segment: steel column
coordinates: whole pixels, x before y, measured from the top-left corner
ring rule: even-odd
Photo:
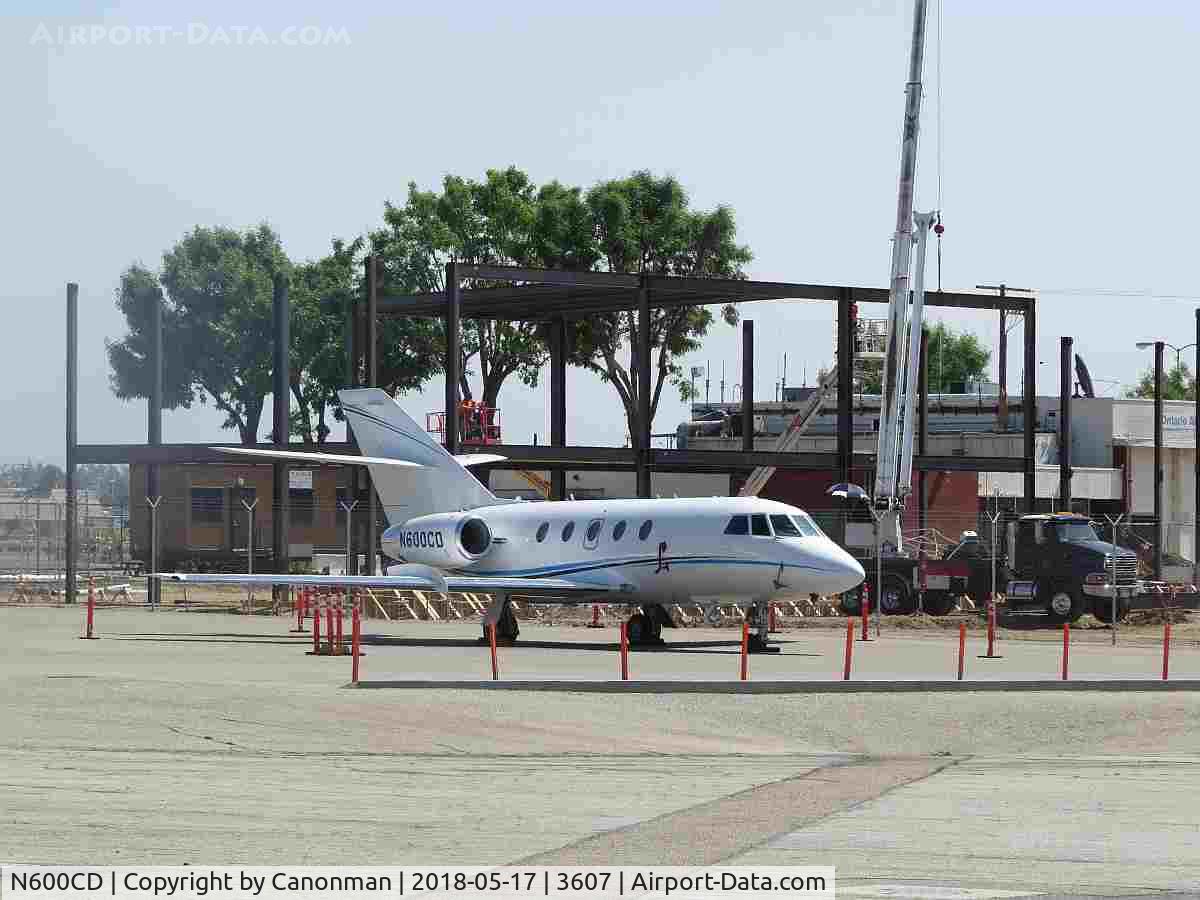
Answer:
[[[550,444],[555,447],[566,447],[566,322],[564,316],[556,316],[549,322],[549,335],[551,368],[550,377]],[[559,469],[551,472],[551,500],[566,500],[566,470]]]
[[[345,339],[346,361],[345,383],[348,388],[356,388],[360,386],[360,357],[361,347],[359,331],[359,304],[357,298],[352,295],[348,301],[346,310]],[[346,544],[347,562],[346,574],[358,574],[358,564],[357,531],[353,526],[351,511],[347,510]],[[359,495],[359,483],[361,465],[349,465],[347,469],[347,496],[351,502],[356,503]],[[347,419],[346,437],[348,446],[357,451],[357,443],[351,425]]]
[[[157,292],[151,292],[151,344],[150,353],[151,379],[147,410],[147,424],[148,446],[160,446],[162,442],[163,346],[162,301]],[[161,497],[158,465],[149,465],[146,474],[146,496],[152,498]],[[156,608],[161,600],[161,582],[152,578],[147,585],[148,602]],[[160,540],[159,529],[153,526],[150,530],[151,558],[157,558]]]
[[[1165,531],[1163,520],[1163,482],[1162,459],[1163,431],[1163,361],[1165,342],[1156,340],[1154,348],[1154,469],[1153,483],[1154,497],[1154,529],[1155,533],[1154,564],[1155,580],[1162,580],[1162,554]]]
[[[445,283],[446,306],[444,316],[444,326],[446,347],[445,370],[445,412],[444,445],[447,452],[457,455],[459,448],[458,418],[460,369],[461,365],[461,287],[457,261],[451,261],[446,264]]]
[[[649,290],[643,277],[637,294],[638,330],[635,351],[636,356],[638,401],[637,434],[633,442],[638,452],[637,467],[637,478],[638,498],[649,498],[651,494],[651,478],[649,466],[651,438],[651,354],[650,350],[651,310],[649,303]]]
[[[1002,305],[999,311],[999,321],[998,378],[999,389],[997,411],[998,431],[1007,432],[1009,427],[1007,374],[1008,358],[1007,323],[1007,311]],[[1006,285],[1000,284],[999,289],[1000,302],[1004,303],[1006,292]]]
[[[742,325],[742,364],[741,385],[742,447],[743,452],[754,451],[754,320],[744,319]]]
[[[278,272],[273,279],[273,441],[276,449],[287,449],[290,429],[289,415],[290,409],[290,322],[287,275]],[[290,508],[288,488],[288,463],[277,460],[272,467],[273,514],[272,519],[272,546],[276,574],[287,574],[289,561],[288,519]]]
[[[78,440],[77,426],[78,402],[78,284],[68,282],[66,301],[66,474],[65,575],[66,604],[76,603],[77,551],[77,500],[76,455]]]
[[[1037,364],[1036,355],[1036,303],[1034,298],[1030,298],[1025,312],[1024,333],[1024,376],[1023,415],[1025,470],[1024,476],[1024,504],[1026,513],[1034,514],[1036,503],[1035,427],[1037,418],[1036,397]]]
[[[1194,420],[1194,495],[1193,528],[1193,560],[1194,566],[1193,579],[1194,583],[1200,584],[1200,390],[1197,390],[1195,401]],[[1200,379],[1200,307],[1195,311],[1196,323],[1196,366],[1194,371]]]
[[[853,302],[849,289],[841,289],[837,303],[837,355],[838,375],[837,395],[838,399],[836,432],[837,440],[838,475],[840,482],[847,483],[852,480],[853,430],[853,418],[854,322],[851,312]]]
[[[920,345],[920,362],[918,384],[919,401],[918,414],[917,451],[918,458],[926,457],[928,450],[928,371],[927,367],[929,330],[923,327]],[[924,532],[928,528],[927,491],[927,478],[925,470],[917,467],[917,491],[919,528]],[[921,543],[921,556],[924,556],[924,543]]]
[[[373,254],[366,258],[366,277],[367,285],[365,330],[366,378],[368,387],[378,387],[378,363],[379,351],[378,328],[378,299],[382,270],[378,257]],[[364,469],[362,476],[366,497],[365,550],[367,568],[365,574],[372,575],[376,574],[378,503],[369,467]]]
[[[1073,338],[1064,336],[1060,340],[1060,400],[1059,423],[1059,488],[1060,508],[1067,511],[1072,510],[1072,476],[1071,453],[1072,447],[1071,410],[1073,375],[1072,369],[1073,359]]]

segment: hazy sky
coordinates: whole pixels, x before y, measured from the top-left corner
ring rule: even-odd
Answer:
[[[134,260],[157,268],[162,253],[195,224],[245,227],[267,219],[296,260],[321,255],[333,237],[354,237],[379,223],[385,199],[402,200],[408,181],[433,188],[447,172],[479,177],[488,167],[521,166],[535,179],[587,185],[641,168],[677,175],[698,207],[730,204],[755,258],[748,271],[759,279],[882,285],[887,281],[911,2],[687,2],[314,4],[11,2],[0,13],[0,73],[5,89],[3,284],[2,420],[9,426],[0,459],[63,458],[63,285],[80,283],[81,376],[80,435],[83,442],[145,440],[145,404],[118,402],[109,392],[103,339],[124,333],[113,295],[121,270]],[[1133,380],[1150,359],[1135,340],[1192,343],[1199,282],[1193,266],[1197,208],[1195,87],[1200,81],[1198,4],[944,0],[941,46],[944,195],[943,286],[950,290],[997,282],[1042,289],[1038,328],[1041,393],[1057,391],[1057,337],[1072,334],[1103,394]],[[742,307],[756,321],[759,399],[772,395],[785,351],[791,385],[833,360],[833,306],[781,301]],[[612,388],[572,371],[568,433],[571,443],[623,443],[625,424]],[[917,207],[937,205],[938,4],[932,0]],[[511,386],[500,397],[509,441],[548,433],[547,390]],[[236,440],[209,407],[166,414],[166,441]],[[723,361],[731,385],[740,370],[737,332],[719,324],[691,364],[713,363],[713,400]],[[961,313],[946,318],[977,331],[994,351],[998,326],[992,314]],[[671,431],[687,410],[664,393],[654,430]],[[417,416],[440,405],[441,384],[401,400]],[[1011,380],[1019,380],[1020,353],[1014,351]]]

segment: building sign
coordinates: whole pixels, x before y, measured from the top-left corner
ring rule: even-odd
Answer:
[[[313,490],[313,471],[310,469],[289,469],[289,489],[294,490]]]
[[[1116,443],[1137,446],[1152,446],[1154,438],[1154,405],[1152,401],[1136,400],[1132,401],[1118,401],[1113,404],[1113,438]],[[1189,401],[1165,401],[1162,422],[1164,446],[1178,448],[1189,448],[1194,447],[1196,421],[1194,404]]]

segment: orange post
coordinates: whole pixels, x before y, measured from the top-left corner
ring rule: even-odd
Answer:
[[[337,603],[337,615],[335,620],[336,628],[336,655],[343,655],[344,650],[343,633],[345,610],[345,604],[346,592],[339,592]]]
[[[989,599],[987,614],[988,640],[987,658],[993,658],[995,655],[994,651],[996,616],[994,599]]]
[[[768,603],[769,615],[768,633],[778,633],[779,631],[777,617],[777,611],[775,603]]]
[[[588,626],[590,628],[598,628],[602,627],[600,620],[600,609],[599,604],[593,604],[592,609],[592,619]]]
[[[1163,648],[1162,671],[1162,681],[1168,680],[1169,672],[1169,662],[1171,638],[1171,623],[1168,619],[1164,624]]]
[[[86,613],[86,629],[84,638],[89,640],[96,639],[94,632],[95,589],[94,588],[94,577],[89,577],[88,584],[87,606]]]
[[[492,673],[493,680],[499,680],[499,673],[496,638],[496,624],[492,622],[489,626],[489,638]]]
[[[743,621],[740,654],[740,681],[748,681],[748,651],[749,625],[748,621]]]
[[[960,622],[959,627],[958,661],[957,680],[963,680],[964,674],[965,647],[966,631],[966,622]]]
[[[619,654],[620,658],[620,668],[621,680],[628,680],[628,622],[622,622],[620,628]]]
[[[352,608],[352,683],[358,684],[359,679],[360,639],[360,616],[358,607],[355,604]]]
[[[319,601],[313,612],[313,655],[320,655],[322,651],[320,646],[321,634],[321,611]]]
[[[331,597],[326,600],[326,609],[327,655],[332,655],[335,653],[334,646],[334,621],[333,598]]]
[[[863,587],[861,636],[860,640],[865,642],[870,640],[869,636],[870,602],[869,589],[865,583]]]
[[[1061,680],[1065,681],[1068,680],[1069,664],[1070,633],[1070,624],[1064,621],[1063,626],[1063,642],[1062,665]]]
[[[847,681],[850,680],[854,639],[854,622],[851,617],[847,622],[845,653],[843,679]]]

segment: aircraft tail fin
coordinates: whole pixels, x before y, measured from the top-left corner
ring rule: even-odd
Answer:
[[[438,442],[407,415],[390,395],[378,388],[343,389],[338,392],[342,407],[362,454],[369,457],[383,457],[416,463],[423,468],[413,468],[368,464],[375,487],[390,525],[422,515],[473,508],[507,502],[496,497]]]

